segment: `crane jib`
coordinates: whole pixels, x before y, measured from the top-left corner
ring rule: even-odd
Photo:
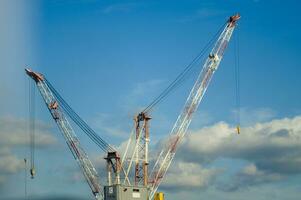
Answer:
[[[93,194],[97,200],[103,199],[103,188],[98,179],[99,177],[92,163],[88,157],[86,153],[81,146],[79,141],[72,127],[66,117],[63,111],[63,106],[66,106],[68,108],[66,104],[60,104],[60,102],[64,102],[58,94],[45,78],[42,74],[26,69],[26,74],[32,78],[35,82],[42,96],[47,107],[60,130],[66,141],[67,145],[82,171],[87,182],[90,187]],[[110,146],[105,142],[98,136],[97,141],[100,141],[104,148],[104,150]],[[82,123],[81,125],[87,129],[91,134],[92,130],[86,126],[88,125]],[[67,111],[71,112],[70,110]],[[75,119],[79,120],[78,118]]]
[[[240,15],[236,14],[238,15],[231,16],[215,44],[204,65],[187,99],[182,111],[178,117],[169,136],[168,142],[163,148],[158,157],[155,163],[151,173],[149,177],[150,188],[150,192],[149,199],[153,198],[173,159],[175,155],[177,148],[181,142],[182,138],[184,137],[191,122],[193,115],[197,109],[204,95],[213,76],[219,65],[232,34],[235,27],[236,23],[240,18]]]

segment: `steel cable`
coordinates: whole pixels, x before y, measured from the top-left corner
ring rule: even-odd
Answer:
[[[204,47],[200,52],[185,68],[171,83],[168,87],[147,106],[142,112],[148,112],[165,98],[169,95],[171,91],[181,84],[191,71],[193,69],[194,65],[198,61],[203,57],[205,53],[212,44],[216,39],[220,33],[223,29],[225,24],[223,24],[210,40]]]
[[[65,112],[75,123],[92,141],[104,151],[114,151],[116,150],[112,147],[99,136],[93,129],[89,127],[85,121],[81,118],[79,116],[68,104],[60,95],[51,84],[48,80],[45,79],[45,81],[49,88],[52,92],[56,98],[59,102]]]

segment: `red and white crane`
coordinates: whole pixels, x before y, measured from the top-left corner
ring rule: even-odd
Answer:
[[[135,118],[135,144],[131,155],[130,163],[125,170],[124,160],[127,156],[128,151],[125,152],[122,161],[117,151],[106,142],[89,127],[72,109],[42,74],[26,69],[26,74],[34,80],[45,102],[48,109],[64,137],[69,148],[80,167],[96,199],[99,200],[104,198],[104,191],[95,168],[82,147],[74,131],[67,118],[67,115],[85,134],[108,155],[105,159],[107,160],[108,184],[110,186],[114,184],[120,185],[120,173],[123,173],[124,177],[123,185],[133,186],[142,186],[148,189],[147,199],[153,199],[158,188],[170,166],[175,155],[178,147],[186,133],[194,114],[198,107],[207,89],[209,84],[223,57],[226,48],[236,26],[236,22],[240,17],[238,14],[230,17],[218,38],[201,71],[187,99],[182,111],[178,117],[170,133],[167,141],[154,164],[150,174],[148,173],[149,161],[148,155],[149,143],[149,123],[150,118],[147,110],[138,114]],[[131,175],[132,163],[135,163],[134,168],[134,173],[133,184],[128,176]],[[113,170],[115,177],[114,183],[112,182],[111,171]]]
[[[241,17],[238,15],[230,17],[225,27],[214,46],[205,63],[187,99],[182,111],[178,117],[171,131],[167,142],[160,153],[149,177],[150,185],[151,186],[150,199],[152,199],[167,171],[171,164],[176,152],[177,148],[185,135],[190,124],[193,116],[199,105],[207,89],[209,84],[223,57],[226,48],[233,32],[237,21]]]
[[[85,178],[91,189],[93,194],[97,200],[103,199],[103,187],[99,181],[99,177],[92,163],[89,159],[86,153],[81,146],[79,140],[76,135],[72,127],[66,117],[57,98],[54,94],[55,91],[53,91],[45,78],[42,74],[32,71],[28,69],[25,69],[26,73],[35,81],[38,88],[45,102],[48,109],[59,128],[65,139],[67,144],[75,159],[79,165],[83,173]]]

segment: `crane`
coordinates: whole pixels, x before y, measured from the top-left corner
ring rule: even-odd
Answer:
[[[199,105],[215,72],[218,68],[233,32],[236,26],[236,22],[241,18],[239,14],[230,17],[223,28],[214,46],[206,60],[201,71],[198,76],[197,80],[192,88],[184,106],[175,123],[163,147],[158,156],[150,173],[148,172],[149,166],[148,150],[149,148],[149,121],[151,118],[148,112],[158,101],[156,100],[142,112],[134,118],[135,124],[134,130],[135,134],[135,144],[131,156],[130,163],[125,170],[124,160],[129,152],[126,150],[122,159],[116,149],[111,146],[90,128],[85,121],[81,119],[60,95],[42,73],[35,72],[29,69],[25,69],[27,75],[34,80],[39,91],[42,96],[51,115],[64,137],[69,148],[82,171],[87,182],[96,200],[134,200],[138,198],[144,200],[156,198],[162,199],[164,195],[157,195],[156,193],[170,166],[175,156],[178,147],[186,133],[192,120],[193,116]],[[107,162],[107,185],[103,186],[100,182],[98,174],[83,148],[81,146],[80,142],[67,118],[67,116],[99,147],[107,154],[106,160]],[[134,162],[134,183],[132,184],[129,178],[132,167],[132,162]],[[124,182],[121,182],[121,174],[123,174]],[[112,170],[114,177],[114,181],[112,181]],[[159,95],[159,101],[163,97]],[[173,88],[173,86],[167,88]]]
[[[103,199],[103,188],[99,181],[99,177],[93,165],[89,159],[86,153],[81,146],[79,140],[74,131],[72,127],[66,117],[62,109],[58,99],[54,95],[56,91],[53,91],[51,85],[49,85],[47,81],[41,73],[34,72],[29,69],[25,69],[27,75],[35,81],[38,88],[45,102],[48,109],[59,128],[65,139],[67,144],[75,159],[79,165],[82,171],[87,182],[91,189],[93,194],[97,200]]]
[[[150,198],[151,200],[154,196],[168,169],[169,168],[176,153],[177,148],[185,135],[190,124],[193,116],[199,105],[207,89],[210,82],[222,59],[226,48],[233,32],[237,21],[241,17],[238,14],[230,17],[224,29],[220,35],[212,50],[204,64],[202,69],[187,99],[185,104],[172,129],[169,136],[167,142],[160,153],[157,159],[150,175],[149,174],[150,188]]]

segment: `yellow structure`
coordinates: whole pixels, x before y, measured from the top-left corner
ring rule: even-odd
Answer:
[[[236,128],[237,130],[237,134],[240,134],[240,126],[238,124]]]
[[[155,193],[154,200],[164,200],[164,193],[162,192],[157,192],[159,193]]]

